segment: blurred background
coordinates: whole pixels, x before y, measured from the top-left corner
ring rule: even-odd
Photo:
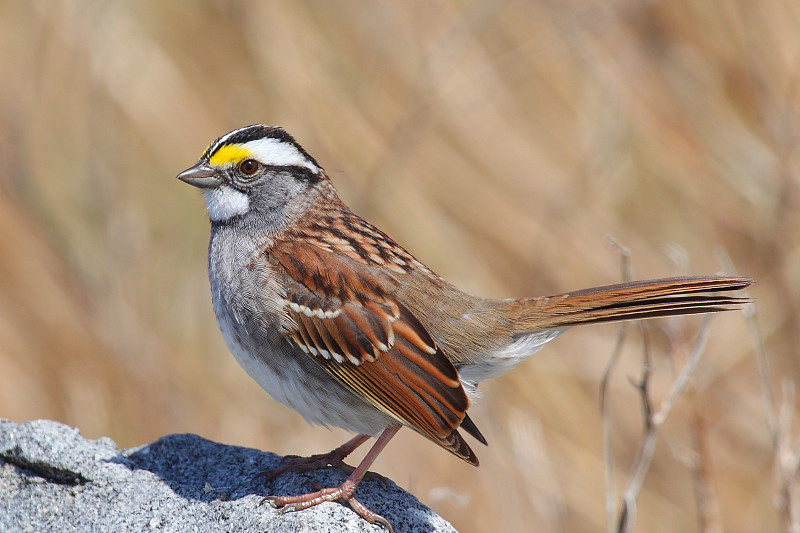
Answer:
[[[350,207],[384,229],[435,271],[472,293],[497,297],[550,294],[621,281],[619,253],[604,239],[609,234],[629,248],[636,278],[719,272],[718,247],[724,247],[738,272],[756,278],[758,336],[741,312],[716,317],[711,323],[708,343],[690,385],[663,426],[639,500],[636,531],[780,531],[789,523],[776,464],[776,441],[796,442],[790,416],[799,408],[791,385],[799,379],[798,357],[800,269],[799,157],[800,135],[800,4],[792,0],[736,1],[545,0],[481,2],[139,1],[95,2],[4,0],[0,10],[0,416],[19,421],[47,417],[78,427],[86,437],[110,436],[122,447],[141,445],[170,433],[191,432],[219,441],[287,454],[327,452],[349,435],[312,426],[265,395],[228,354],[213,319],[205,267],[209,225],[200,193],[175,179],[213,139],[233,128],[257,122],[282,125],[325,167]],[[611,324],[570,331],[505,377],[484,384],[484,400],[470,411],[491,445],[476,448],[482,464],[475,470],[410,431],[401,432],[374,466],[464,531],[598,531],[606,525],[600,381],[620,330]],[[633,327],[609,389],[615,465],[614,490],[622,491],[642,436],[641,402],[632,381],[642,373],[642,336]],[[696,318],[650,323],[653,401],[662,402],[702,321]],[[762,340],[769,360],[768,391],[781,406],[782,438],[775,437],[759,384],[755,346]]]

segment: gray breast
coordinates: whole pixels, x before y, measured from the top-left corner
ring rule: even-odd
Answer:
[[[245,371],[276,400],[296,410],[310,423],[340,427],[354,432],[376,436],[395,420],[359,398],[347,388],[341,385],[308,355],[301,350],[280,331],[285,325],[282,310],[283,300],[279,280],[260,251],[266,247],[238,238],[232,238],[229,231],[213,231],[209,251],[209,275],[214,308],[219,328],[228,347]]]

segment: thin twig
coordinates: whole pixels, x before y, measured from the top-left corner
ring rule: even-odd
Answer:
[[[795,481],[797,472],[798,456],[791,446],[792,419],[795,396],[795,389],[793,381],[785,378],[782,382],[782,390],[780,406],[777,415],[777,442],[775,462],[775,467],[779,481],[777,504],[785,531],[793,533],[800,531],[798,524],[798,510],[799,504]]]
[[[754,304],[750,303],[745,305],[742,311],[746,319],[747,326],[750,332],[750,337],[754,340],[758,379],[769,432],[774,446],[776,446],[778,438],[777,407],[769,377],[770,373],[766,347],[759,324],[757,310]],[[732,273],[736,272],[730,257],[723,248],[719,247],[714,250],[718,260],[722,265],[724,271]],[[740,294],[744,297],[749,297],[748,291],[742,290]]]
[[[660,425],[668,416],[675,403],[687,384],[700,359],[707,340],[711,315],[704,315],[702,324],[691,353],[689,359],[674,382],[670,391],[654,418],[655,425]]]
[[[707,315],[704,320],[687,362],[681,370],[665,399],[657,411],[653,411],[649,390],[650,365],[648,344],[645,342],[645,359],[643,365],[642,377],[637,385],[641,398],[644,422],[644,436],[633,465],[628,486],[623,494],[623,503],[624,507],[620,515],[617,531],[621,533],[625,533],[631,530],[635,521],[636,501],[653,456],[659,427],[668,417],[678,398],[684,390],[703,352],[707,336],[710,319]]]
[[[783,393],[779,410],[770,380],[769,362],[765,341],[759,324],[756,306],[751,302],[745,306],[743,311],[749,331],[755,345],[756,363],[761,394],[767,426],[773,446],[774,454],[774,467],[778,481],[777,495],[775,503],[784,531],[788,533],[800,533],[800,495],[798,497],[797,476],[800,465],[800,443],[791,446],[791,414],[794,403],[794,383],[787,379],[782,383]],[[727,272],[735,272],[730,258],[724,249],[718,248],[715,254]],[[748,291],[741,290],[742,296],[749,297]]]
[[[643,352],[642,373],[638,381],[633,383],[640,395],[644,427],[643,432],[643,439],[634,459],[628,484],[622,496],[622,508],[616,530],[620,533],[626,533],[632,529],[636,515],[636,501],[651,460],[653,451],[655,447],[656,429],[653,419],[653,413],[652,404],[649,392],[649,382],[652,369],[649,340],[646,329],[640,325],[643,337]]]
[[[600,404],[602,417],[603,435],[603,451],[605,470],[606,492],[606,524],[608,533],[614,533],[614,517],[616,506],[616,486],[612,434],[612,421],[609,403],[610,380],[617,363],[622,352],[623,341],[627,330],[627,326],[624,322],[619,328],[614,349],[604,372],[600,386]]]
[[[609,401],[610,381],[622,351],[623,342],[627,329],[627,323],[623,322],[619,327],[614,350],[604,371],[600,386],[600,403],[603,425],[603,450],[605,470],[606,492],[606,528],[608,533],[614,533],[614,517],[616,505],[616,488],[612,435],[612,422]],[[622,281],[630,281],[632,277],[630,262],[630,250],[621,244],[611,236],[606,236],[606,241],[619,252]]]
[[[691,471],[694,484],[696,502],[700,524],[700,530],[704,533],[722,533],[722,522],[720,508],[712,481],[713,476],[712,463],[709,454],[706,414],[701,404],[700,394],[691,380],[683,392],[690,409],[688,428],[691,435],[693,452],[690,457],[684,453],[685,462]],[[683,328],[678,326],[682,321],[671,321],[667,332],[673,353],[681,366],[688,364],[689,356]]]
[[[650,379],[652,371],[652,359],[648,331],[644,326],[640,325],[644,345],[643,352],[642,372],[638,381],[633,384],[639,392],[642,409],[643,423],[643,437],[632,466],[628,484],[623,493],[621,506],[615,527],[613,518],[616,497],[610,409],[609,400],[610,381],[620,356],[625,329],[621,327],[612,356],[604,372],[601,384],[600,399],[603,419],[605,472],[607,485],[606,496],[606,516],[607,530],[611,532],[626,533],[632,530],[637,512],[636,502],[653,457],[660,425],[667,419],[679,397],[685,390],[703,352],[707,340],[710,317],[706,316],[687,360],[658,409],[654,410],[650,392]],[[630,272],[629,249],[611,237],[606,237],[607,241],[620,253],[623,279],[628,282],[632,277]]]
[[[700,524],[700,530],[704,533],[721,533],[722,529],[721,513],[712,482],[713,475],[707,440],[707,429],[705,410],[701,407],[700,394],[690,381],[683,392],[690,409],[688,428],[692,438],[693,452],[690,459],[687,453],[682,454],[691,471],[694,484],[696,502]],[[671,350],[674,355],[672,359],[677,369],[687,364],[688,356],[687,342],[682,319],[675,317],[667,323],[665,331],[670,341]],[[675,243],[668,243],[665,247],[665,252],[675,265],[676,275],[689,275],[689,255],[685,248]]]

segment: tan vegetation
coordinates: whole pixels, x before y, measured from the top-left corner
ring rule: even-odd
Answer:
[[[793,383],[800,377],[798,295],[800,288],[800,151],[800,6],[791,0],[650,2],[633,0],[458,2],[190,2],[0,2],[0,416],[15,419],[52,418],[79,427],[86,437],[110,436],[123,446],[139,445],[169,433],[191,432],[229,443],[294,454],[325,451],[345,441],[345,433],[309,427],[297,415],[271,401],[228,355],[214,322],[205,270],[208,222],[198,193],[174,179],[216,135],[245,124],[263,122],[285,126],[323,164],[352,208],[381,226],[437,272],[473,293],[496,296],[551,294],[621,280],[618,252],[603,238],[610,234],[629,248],[636,278],[719,271],[716,247],[726,248],[738,272],[756,278],[758,336],[739,312],[712,319],[702,359],[660,430],[638,502],[635,531],[786,531],[800,520],[791,514],[796,469]],[[484,385],[485,399],[471,411],[491,446],[478,449],[482,468],[472,469],[409,431],[401,432],[375,465],[463,531],[597,531],[607,528],[600,383],[617,339],[616,326],[597,326],[568,332],[510,375]],[[615,490],[622,492],[642,438],[642,402],[631,380],[641,377],[643,345],[637,328],[628,328],[624,350],[608,386]],[[664,399],[691,350],[701,318],[650,323],[651,393],[655,407]],[[765,408],[755,353],[763,339],[777,419]]]

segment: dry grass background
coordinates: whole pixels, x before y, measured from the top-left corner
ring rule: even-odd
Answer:
[[[86,437],[112,436],[121,446],[138,445],[173,432],[193,432],[215,440],[285,453],[322,452],[344,441],[345,433],[309,427],[294,413],[272,402],[228,355],[213,320],[205,270],[208,224],[199,193],[174,179],[218,134],[255,121],[283,125],[325,166],[350,206],[392,234],[436,271],[473,293],[496,296],[548,294],[619,281],[619,257],[603,238],[609,233],[630,247],[638,278],[719,271],[714,249],[724,245],[740,272],[752,276],[774,396],[780,402],[782,385],[798,381],[800,230],[798,203],[800,127],[800,4],[791,0],[648,1],[624,0],[457,2],[294,2],[222,1],[6,2],[0,5],[0,415],[17,421],[48,417],[79,427]],[[491,446],[478,450],[483,466],[474,470],[406,430],[374,465],[464,531],[596,531],[605,528],[602,423],[598,406],[599,382],[616,340],[617,327],[600,326],[571,331],[508,376],[485,384],[485,400],[472,410]],[[789,528],[778,495],[774,445],[757,378],[754,337],[740,312],[712,320],[709,342],[691,386],[664,427],[638,503],[637,531],[776,531]],[[633,331],[610,390],[617,489],[622,489],[641,436],[640,399],[628,380],[641,372],[641,341]],[[654,323],[654,397],[660,400],[677,371],[664,328],[678,326],[690,342],[700,320]],[[692,261],[676,264],[664,250],[676,242]],[[709,495],[698,499],[697,464]],[[791,395],[784,403],[785,418],[799,408]]]

